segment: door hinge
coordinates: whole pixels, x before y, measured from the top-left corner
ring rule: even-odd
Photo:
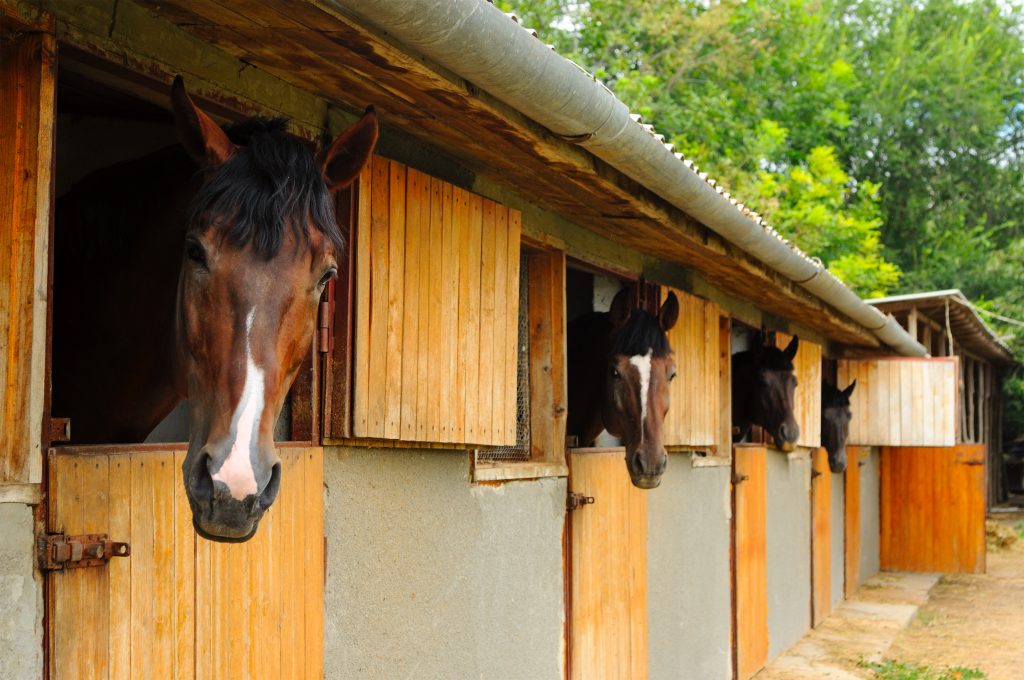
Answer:
[[[593,504],[595,501],[594,497],[584,495],[572,492],[569,492],[567,498],[567,511],[571,512],[585,505]]]
[[[330,343],[331,339],[330,328],[330,321],[331,305],[329,301],[323,300],[319,303],[318,320],[318,332],[319,330],[318,344],[319,352],[326,355],[330,350]]]
[[[736,485],[749,480],[749,476],[744,474],[736,474],[734,473],[731,478],[732,485]]]
[[[105,534],[93,534],[68,536],[62,533],[44,535],[39,540],[39,553],[40,569],[46,571],[106,565],[112,557],[129,557],[131,552],[129,543],[110,541]]]

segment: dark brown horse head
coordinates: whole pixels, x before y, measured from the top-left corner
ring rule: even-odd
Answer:
[[[344,243],[335,220],[331,192],[352,182],[372,153],[379,129],[372,109],[331,145],[319,163],[302,143],[286,134],[284,121],[251,119],[227,134],[193,104],[179,77],[172,88],[172,100],[179,136],[186,149],[205,171],[205,181],[194,200],[178,285],[177,328],[179,371],[190,404],[190,441],[182,473],[197,533],[220,542],[248,540],[280,488],[281,466],[274,447],[273,428],[289,388],[311,343],[317,305],[324,287],[335,274]]]
[[[676,376],[675,361],[666,333],[677,321],[680,306],[674,293],[670,293],[656,317],[643,310],[630,308],[630,296],[624,288],[616,296],[608,313],[611,324],[610,351],[607,356],[604,396],[601,412],[604,428],[612,435],[621,439],[625,447],[627,468],[633,484],[639,488],[650,489],[658,486],[667,464],[667,453],[662,442],[662,428],[669,405],[669,384]]]
[[[794,416],[794,397],[797,380],[794,374],[793,360],[798,348],[798,337],[794,336],[784,350],[758,342],[756,348],[733,355],[732,392],[733,396],[734,424],[740,426],[741,438],[752,424],[763,428],[773,437],[776,448],[792,452],[801,432]]]
[[[827,381],[822,381],[821,430],[822,445],[826,448],[831,471],[837,473],[844,472],[847,464],[846,445],[849,433],[849,424],[852,416],[850,408],[850,398],[856,386],[856,379],[841,391]]]

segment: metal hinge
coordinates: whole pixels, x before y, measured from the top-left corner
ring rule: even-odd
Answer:
[[[318,345],[320,353],[325,354],[330,351],[330,318],[331,306],[329,301],[323,300],[319,303],[318,322],[318,330],[319,332]]]
[[[131,552],[129,543],[110,541],[105,534],[95,534],[68,536],[62,533],[44,535],[39,540],[39,557],[41,570],[58,570],[105,565],[113,557],[129,557]]]
[[[567,498],[567,511],[571,512],[585,505],[593,504],[595,501],[594,497],[584,495],[572,492],[569,492]]]

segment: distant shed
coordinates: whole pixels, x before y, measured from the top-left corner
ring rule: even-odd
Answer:
[[[933,357],[957,357],[959,365],[957,416],[957,442],[985,444],[987,502],[989,507],[1007,497],[1002,462],[1002,380],[1007,371],[1017,363],[1010,349],[984,321],[976,308],[959,289],[951,289],[873,299],[867,301],[883,312],[894,316],[899,324],[924,345]]]

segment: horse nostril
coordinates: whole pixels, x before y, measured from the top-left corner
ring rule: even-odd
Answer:
[[[189,478],[189,486],[195,501],[209,501],[213,496],[213,483],[212,474],[209,468],[213,458],[204,450],[200,452],[198,460],[191,467]]]
[[[281,463],[279,462],[272,467],[270,478],[266,486],[261,493],[259,497],[259,504],[264,511],[271,506],[276,498],[280,488],[281,472]]]

